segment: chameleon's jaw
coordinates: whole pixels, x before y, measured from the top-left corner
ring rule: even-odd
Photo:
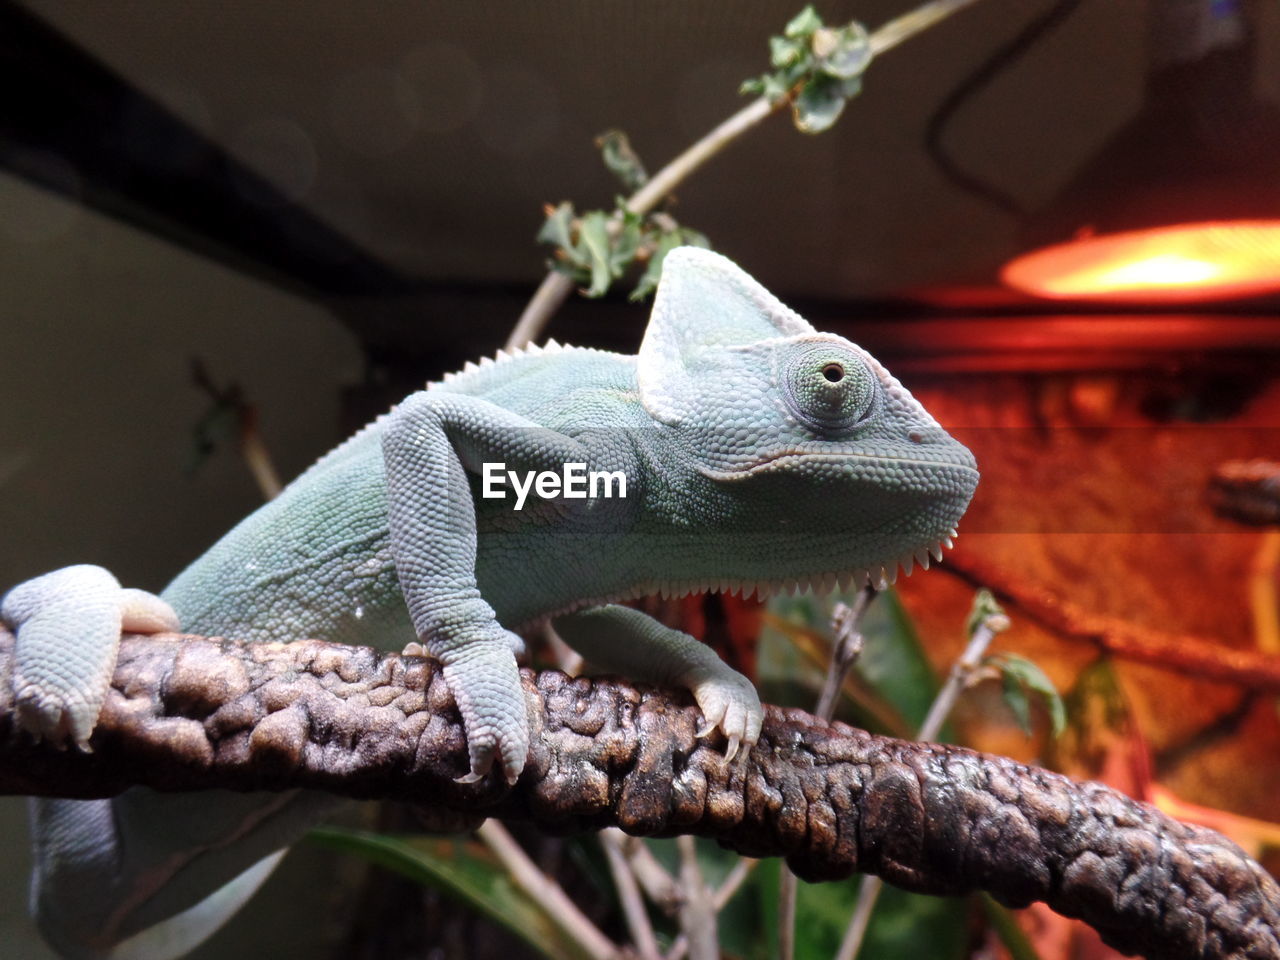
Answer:
[[[785,579],[766,579],[710,578],[699,580],[662,581],[640,585],[632,593],[632,597],[656,594],[665,598],[704,593],[725,593],[749,598],[753,596],[764,598],[780,594],[793,595],[806,593],[825,594],[838,590],[859,589],[869,586],[882,590],[895,583],[900,572],[909,576],[917,563],[925,570],[934,562],[942,562],[945,549],[951,549],[958,534],[953,527],[941,541],[929,547],[906,553],[896,559],[868,568],[860,568]]]

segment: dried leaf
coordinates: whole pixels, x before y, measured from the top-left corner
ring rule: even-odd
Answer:
[[[630,192],[637,190],[648,181],[648,175],[640,158],[633,148],[625,132],[618,130],[608,130],[597,137],[595,143],[602,153],[602,157],[607,168],[618,177],[624,188]]]

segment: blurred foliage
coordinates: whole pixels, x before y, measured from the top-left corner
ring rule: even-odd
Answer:
[[[586,960],[587,956],[572,939],[566,936],[543,908],[516,886],[506,871],[480,842],[464,836],[391,835],[335,826],[324,826],[312,830],[308,837],[310,841],[333,850],[357,855],[375,864],[390,869],[415,882],[438,890],[504,927],[551,960]]]
[[[940,685],[913,624],[894,590],[880,592],[867,609],[860,627],[866,643],[843,690],[843,709],[838,709],[836,716],[878,733],[909,738],[919,728]],[[830,654],[829,625],[834,602],[852,603],[857,591],[842,591],[826,596],[774,597],[768,607],[759,644],[758,682],[769,701],[812,705],[820,692]]]
[[[842,113],[847,102],[860,92],[862,74],[873,58],[869,35],[861,24],[854,22],[842,27],[828,27],[810,4],[786,25],[783,35],[770,37],[770,60],[774,70],[744,82],[741,92],[766,97],[771,103],[790,98],[795,125],[804,133],[818,133],[829,129]]]
[[[969,908],[967,898],[935,897],[908,893],[886,885],[867,929],[860,956],[866,958],[895,958],[926,957],[936,960],[967,957],[969,940],[968,921]],[[797,892],[796,957],[833,957],[842,941],[858,895],[859,880],[800,885]],[[758,930],[739,956],[753,960],[770,960],[778,955],[778,894],[780,863],[774,860],[762,863],[751,879]],[[725,950],[733,949],[726,936]],[[728,924],[721,924],[722,937]]]
[[[1024,732],[1030,737],[1032,733],[1030,695],[1035,694],[1040,698],[1049,716],[1052,736],[1056,738],[1066,730],[1066,709],[1062,698],[1053,683],[1038,665],[1024,657],[1007,653],[1002,653],[987,658],[983,663],[999,671],[1003,684],[1004,698]]]
[[[192,445],[186,467],[187,473],[195,473],[222,447],[239,447],[247,423],[253,422],[253,413],[241,386],[233,382],[221,387],[216,383],[203,360],[194,357],[190,362],[191,378],[196,387],[208,397],[209,405],[196,421],[191,430]]]
[[[642,216],[629,210],[625,198],[617,196],[613,210],[592,210],[577,214],[572,203],[566,201],[546,210],[546,218],[537,236],[537,241],[555,248],[551,267],[573,279],[588,297],[602,297],[636,262],[645,263],[645,268],[629,297],[633,301],[643,299],[656,289],[663,259],[670,250],[683,245],[710,248],[709,240],[704,234],[682,225],[667,212],[660,210]],[[596,139],[606,167],[617,176],[625,190],[635,191],[649,180],[643,164],[624,131],[609,130]]]
[[[648,181],[648,174],[641,159],[632,146],[625,132],[618,130],[608,130],[596,138],[595,144],[601,151],[605,165],[620,181],[626,190],[633,192],[644,186]]]
[[[1098,776],[1106,766],[1108,755],[1114,751],[1117,741],[1129,741],[1134,721],[1111,659],[1101,657],[1082,670],[1063,699],[1068,724],[1061,737],[1051,744],[1049,759],[1055,768],[1062,768],[1071,757],[1075,765],[1092,776]]]
[[[665,208],[643,215],[631,211],[625,198],[618,197],[612,210],[597,209],[578,213],[568,200],[548,209],[536,241],[555,247],[551,268],[572,278],[588,297],[601,297],[637,262],[646,266],[629,298],[633,301],[641,300],[656,289],[665,253],[682,244],[710,248],[706,235],[678,223]],[[743,83],[741,91],[764,96],[772,102],[789,100],[797,128],[815,134],[831,128],[849,101],[861,91],[861,76],[873,57],[866,28],[857,23],[828,28],[811,5],[786,24],[783,35],[770,38],[770,60],[773,70]],[[606,167],[616,176],[625,191],[634,192],[649,182],[646,167],[625,133],[616,129],[603,132],[595,141]]]
[[[1031,940],[1018,924],[1012,912],[998,903],[989,894],[983,893],[977,896],[987,920],[1009,954],[1011,960],[1040,960],[1040,956]]]

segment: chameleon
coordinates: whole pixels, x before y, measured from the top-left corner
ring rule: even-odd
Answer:
[[[56,746],[88,750],[123,632],[183,631],[263,642],[311,636],[436,657],[465,724],[469,766],[458,779],[519,778],[530,747],[529,721],[517,665],[522,632],[546,621],[593,666],[645,682],[688,688],[704,716],[699,736],[722,735],[728,759],[757,743],[764,713],[753,684],[700,642],[624,604],[629,598],[720,590],[748,595],[882,585],[903,571],[941,559],[979,482],[976,461],[871,354],[839,335],[819,332],[726,257],[701,248],[682,247],[669,252],[637,356],[547,343],[500,354],[431,383],[333,449],[199,557],[159,595],[123,587],[101,566],[69,566],[17,585],[0,602],[0,617],[16,633],[14,685],[20,728]],[[32,799],[32,907],[43,936],[65,957],[158,960],[181,956],[209,936],[253,894],[291,844],[343,801],[314,792],[165,795],[138,787],[109,800]],[[610,496],[575,496],[571,485],[525,483],[522,510],[500,484],[481,485],[482,475],[571,475],[566,466],[626,479]]]

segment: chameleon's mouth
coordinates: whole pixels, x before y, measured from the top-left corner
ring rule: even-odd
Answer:
[[[967,462],[945,457],[934,458],[897,456],[848,451],[785,449],[761,459],[757,459],[748,466],[719,470],[699,465],[699,472],[711,479],[719,481],[735,481],[783,469],[797,461],[811,464],[824,461],[832,464],[855,463],[869,461],[879,464],[889,461],[904,467],[921,467],[963,475],[976,485],[979,473],[966,449],[962,448],[967,456]]]
[[[664,597],[677,597],[702,593],[726,593],[749,598],[753,596],[764,598],[775,595],[795,595],[809,592],[823,594],[838,590],[861,589],[869,586],[881,590],[896,582],[899,573],[910,576],[916,564],[927,570],[933,562],[942,562],[945,549],[951,549],[958,534],[953,527],[947,536],[932,546],[906,553],[891,561],[870,567],[791,578],[758,580],[731,578],[710,578],[698,580],[659,581],[638,586],[632,596],[657,595]]]

